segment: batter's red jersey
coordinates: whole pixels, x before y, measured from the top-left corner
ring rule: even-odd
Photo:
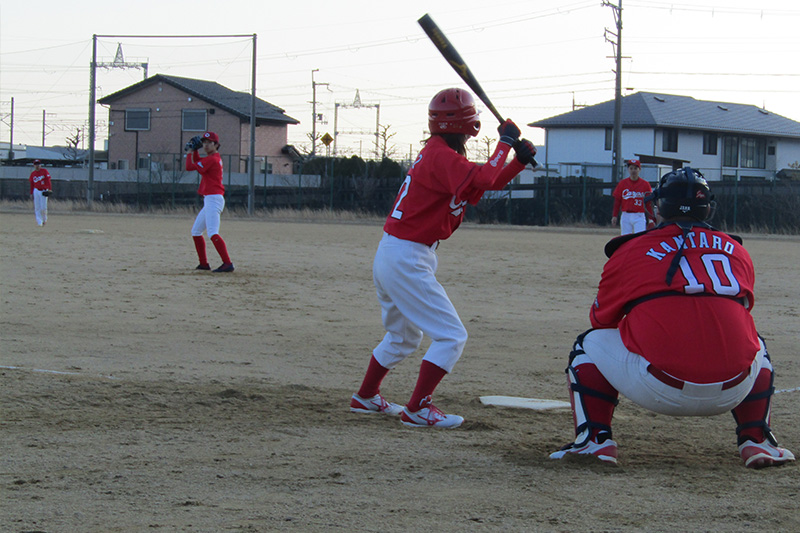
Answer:
[[[223,166],[220,154],[216,152],[206,157],[199,157],[198,151],[194,151],[187,155],[185,167],[187,171],[197,170],[201,175],[201,179],[197,194],[203,195],[224,194],[223,177]]]
[[[641,355],[656,367],[682,380],[699,383],[710,383],[728,380],[745,370],[752,362],[760,346],[751,312],[754,302],[754,269],[751,258],[739,239],[705,226],[694,226],[687,236],[682,256],[670,285],[666,284],[667,272],[683,240],[682,228],[675,224],[670,224],[630,237],[617,237],[624,243],[614,252],[616,238],[606,247],[612,254],[604,268],[596,300],[589,313],[593,328],[619,328],[623,342],[630,351]]]
[[[641,212],[645,212],[645,205],[644,198],[653,191],[648,182],[640,178],[634,181],[627,177],[619,182],[613,192],[614,202],[612,216],[618,216],[620,211],[637,213]],[[652,212],[651,202],[647,202],[647,211]]]
[[[40,190],[42,191],[51,189],[51,177],[48,171],[41,167],[39,170],[35,170],[31,173],[29,178],[30,186],[30,194],[33,194],[34,189]]]
[[[476,205],[486,190],[501,190],[525,167],[514,158],[509,165],[503,166],[511,148],[504,143],[499,143],[493,155],[485,165],[479,165],[469,161],[449,147],[441,136],[432,136],[418,156],[400,189],[384,227],[385,232],[398,238],[428,245],[447,238],[457,229],[463,219],[466,203]]]

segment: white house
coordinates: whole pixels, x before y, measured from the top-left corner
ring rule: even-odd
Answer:
[[[708,180],[762,178],[771,179],[800,167],[800,123],[752,105],[697,100],[690,97],[642,92],[623,97],[621,111],[622,123],[621,154],[625,159],[638,158],[643,162],[643,177],[649,181],[655,181],[674,166],[689,165],[700,170]],[[528,124],[545,130],[547,150],[538,152],[537,160],[562,175],[586,175],[611,181],[614,104],[612,100]]]

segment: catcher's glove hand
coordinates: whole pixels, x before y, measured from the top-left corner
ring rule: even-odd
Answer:
[[[198,150],[202,145],[202,138],[198,135],[189,140],[185,145],[184,151],[188,152]]]
[[[46,191],[42,191],[42,195],[46,197],[47,197],[51,196],[52,192],[51,190],[44,190]]]

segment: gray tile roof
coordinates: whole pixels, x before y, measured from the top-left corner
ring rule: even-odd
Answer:
[[[183,91],[231,113],[248,122],[250,115],[250,93],[234,91],[216,82],[157,74],[136,84],[132,85],[98,100],[102,104],[110,104],[122,97],[135,92],[147,86],[160,81],[171,85]],[[256,119],[257,123],[264,121],[279,122],[289,124],[299,124],[299,121],[285,114],[284,110],[256,97]]]
[[[664,127],[711,131],[726,133],[800,138],[800,123],[752,105],[699,100],[690,97],[646,92],[639,92],[623,97],[622,103],[622,123],[624,128],[645,128]],[[605,102],[528,124],[528,126],[546,128],[564,128],[613,127],[614,117],[614,100]]]

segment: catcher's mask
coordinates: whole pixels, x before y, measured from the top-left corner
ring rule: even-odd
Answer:
[[[698,170],[689,167],[685,167],[666,174],[660,179],[658,188],[646,198],[647,202],[655,199],[660,215],[667,220],[678,217],[687,216],[699,221],[703,221],[709,218],[714,197],[704,177]]]

